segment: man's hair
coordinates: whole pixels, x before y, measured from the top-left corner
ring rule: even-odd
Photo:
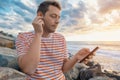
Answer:
[[[45,1],[40,4],[38,8],[37,13],[40,12],[44,13],[43,14],[44,16],[46,12],[47,12],[50,5],[54,6],[61,10],[61,6],[60,6],[59,2],[52,0],[48,0],[50,1]]]

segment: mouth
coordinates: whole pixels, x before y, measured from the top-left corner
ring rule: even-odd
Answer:
[[[52,28],[56,29],[57,27],[57,25],[52,25]]]

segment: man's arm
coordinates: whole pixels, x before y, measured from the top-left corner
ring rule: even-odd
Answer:
[[[75,54],[72,58],[73,59],[66,59],[64,60],[63,69],[62,67],[63,72],[67,72],[68,71],[74,66],[77,61],[82,59],[85,55],[89,54],[90,51],[88,50],[90,49],[84,48],[82,49]]]
[[[30,45],[28,52],[29,53],[26,53],[22,55],[21,54],[18,58],[18,62],[21,69],[24,73],[31,74],[35,72],[35,68],[36,69],[38,64],[40,60],[40,46],[41,48],[40,44],[41,40],[40,39],[40,35],[39,34],[35,34],[35,36],[31,44]]]
[[[34,38],[31,44],[30,45],[28,50],[27,53],[23,53],[23,55],[20,55],[18,58],[18,62],[20,67],[22,71],[28,74],[30,74],[34,73],[37,67],[40,60],[40,52],[41,44],[40,46],[41,41],[41,37],[43,33],[43,26],[44,22],[42,21],[42,17],[38,16],[34,19],[33,23],[32,23],[34,28],[35,34]]]

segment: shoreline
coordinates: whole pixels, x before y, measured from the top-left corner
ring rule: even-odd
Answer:
[[[110,71],[108,70],[112,71],[115,71],[120,72],[120,67],[119,69],[120,64],[120,60],[119,59],[111,58],[111,57],[99,54],[98,54],[94,56],[92,60],[100,64],[102,68],[102,71],[106,70]]]

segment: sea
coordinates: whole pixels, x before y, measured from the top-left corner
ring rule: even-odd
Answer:
[[[95,48],[97,46],[100,48],[95,52],[98,54],[113,58],[118,59],[120,60],[120,41],[67,41],[67,44],[68,52],[74,55],[76,53],[81,49],[84,48],[89,48],[91,50]]]

